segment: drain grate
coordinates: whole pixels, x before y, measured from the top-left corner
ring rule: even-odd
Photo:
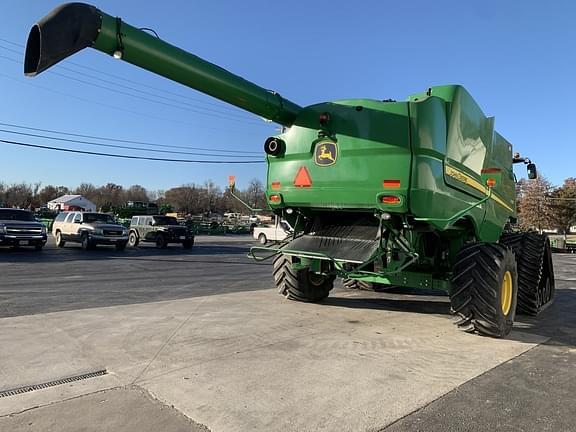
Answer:
[[[63,378],[56,380],[43,383],[11,389],[5,390],[0,391],[0,398],[12,396],[29,392],[65,384],[78,381],[101,376],[105,375],[108,373],[105,369],[96,371],[74,376]]]

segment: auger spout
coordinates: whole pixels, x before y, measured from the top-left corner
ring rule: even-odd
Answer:
[[[302,107],[282,97],[277,93],[263,88],[179,48],[169,44],[143,30],[134,27],[117,18],[108,15],[93,6],[81,3],[67,3],[56,8],[32,27],[27,41],[24,70],[26,76],[35,76],[54,65],[84,48],[91,47],[108,54],[187,86],[282,125],[291,126]]]

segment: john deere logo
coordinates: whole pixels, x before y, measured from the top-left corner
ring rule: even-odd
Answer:
[[[336,163],[337,155],[337,147],[336,143],[330,142],[321,142],[316,145],[315,152],[315,164],[322,166],[327,166],[332,165]]]

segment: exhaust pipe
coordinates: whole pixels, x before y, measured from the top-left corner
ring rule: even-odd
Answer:
[[[102,20],[102,12],[93,6],[81,3],[68,3],[58,7],[32,27],[28,37],[24,65],[24,72],[26,76],[35,76],[73,54],[87,47],[92,46],[100,31]]]

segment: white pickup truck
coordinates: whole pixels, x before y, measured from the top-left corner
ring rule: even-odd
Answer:
[[[274,225],[264,225],[255,227],[253,233],[253,237],[259,241],[263,245],[270,241],[275,241],[273,242],[281,241],[285,239],[293,233],[293,229],[288,222],[277,217]]]

